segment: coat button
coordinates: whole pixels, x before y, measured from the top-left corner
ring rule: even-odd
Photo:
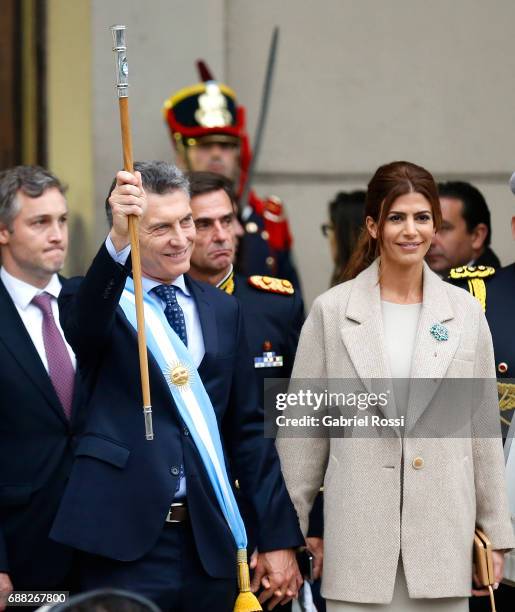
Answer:
[[[423,468],[424,466],[424,461],[422,457],[415,457],[412,462],[412,467],[417,470],[419,470]]]
[[[183,432],[184,436],[189,436],[189,432],[190,433],[188,429],[189,428],[184,427]]]
[[[507,372],[508,370],[508,364],[505,362],[500,362],[497,367],[499,373],[503,374]]]
[[[179,475],[180,471],[178,467],[174,466],[173,466],[170,471],[172,475],[176,476]]]

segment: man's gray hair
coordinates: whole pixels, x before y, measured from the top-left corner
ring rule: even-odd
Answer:
[[[19,212],[21,208],[16,196],[19,191],[29,197],[34,198],[40,197],[45,191],[51,188],[57,188],[61,194],[65,194],[67,187],[61,183],[57,177],[47,170],[39,166],[21,165],[0,172],[0,223],[9,227]]]
[[[190,198],[190,188],[189,181],[182,171],[174,165],[163,161],[134,162],[134,170],[141,172],[143,187],[145,191],[161,195],[178,190],[182,191]],[[116,177],[112,183],[105,202],[106,215],[110,226],[112,225],[112,213],[109,198],[116,185]]]

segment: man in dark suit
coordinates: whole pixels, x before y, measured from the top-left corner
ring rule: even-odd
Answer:
[[[141,216],[139,231],[144,293],[161,309],[198,372],[213,406],[231,481],[238,480],[245,495],[251,500],[259,519],[259,554],[257,570],[265,589],[260,598],[284,603],[296,594],[300,578],[292,549],[302,543],[296,515],[284,485],[273,443],[263,438],[263,416],[251,377],[239,304],[216,289],[186,277],[196,232],[189,203],[188,183],[178,169],[161,161],[136,164],[142,179],[121,171],[109,201],[112,213],[112,229],[83,280],[78,280],[61,298],[63,328],[77,355],[90,396],[91,415],[76,453],[77,457],[51,536],[83,551],[82,587],[114,586],[129,588],[155,600],[164,610],[232,610],[236,595],[236,545],[200,455],[170,391],[167,371],[163,371],[149,351],[149,364],[155,439],[147,442],[144,435],[136,334],[118,303],[131,270],[127,215]]]
[[[58,320],[57,298],[66,281],[57,275],[63,265],[68,244],[67,209],[63,186],[53,174],[39,167],[19,166],[0,173],[0,247],[2,266],[0,272],[0,593],[4,595],[12,589],[25,590],[71,588],[72,550],[51,540],[48,536],[71,467],[75,434],[80,428],[79,387],[75,371],[75,356],[65,341]],[[4,609],[5,602],[0,602],[0,610]]]
[[[452,268],[469,265],[499,267],[500,261],[490,246],[492,233],[489,208],[484,197],[476,187],[462,180],[438,184],[442,216],[442,224],[440,229],[434,237],[426,258],[428,264],[432,270],[444,278]]]

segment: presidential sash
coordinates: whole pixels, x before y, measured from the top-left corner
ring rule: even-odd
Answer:
[[[234,610],[262,610],[256,600],[250,601],[250,588],[246,553],[247,539],[245,527],[238,508],[226,470],[219,429],[212,404],[196,368],[186,347],[169,324],[158,299],[145,292],[144,297],[144,316],[147,347],[157,362],[181,417],[188,429],[200,455],[222,512],[233,535],[238,551],[238,578],[241,591]],[[131,325],[137,330],[134,288],[133,279],[128,277],[119,304]]]

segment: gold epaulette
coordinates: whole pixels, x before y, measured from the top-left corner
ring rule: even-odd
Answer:
[[[449,276],[450,279],[466,279],[467,281],[468,290],[480,303],[483,311],[486,311],[486,284],[484,279],[494,275],[496,270],[493,267],[480,265],[481,266],[463,266],[451,269]]]
[[[295,291],[292,284],[289,280],[276,278],[267,276],[253,275],[248,278],[249,285],[260,290],[285,295],[293,295]]]
[[[488,266],[480,265],[478,266],[462,266],[451,269],[449,274],[449,278],[453,279],[486,278],[491,276],[495,274],[495,268]]]

